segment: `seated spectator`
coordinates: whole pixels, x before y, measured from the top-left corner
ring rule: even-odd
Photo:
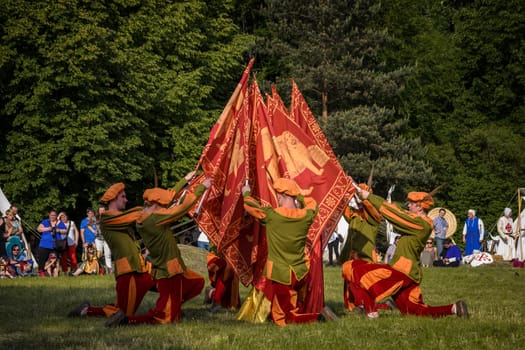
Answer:
[[[6,246],[7,256],[12,260],[19,262],[26,260],[26,256],[24,250],[23,244],[20,238],[18,237],[11,237],[10,241],[6,244]]]
[[[460,249],[454,244],[450,238],[447,238],[444,243],[444,249],[442,255],[442,259],[434,261],[433,265],[439,267],[458,267],[462,259],[462,254]]]
[[[33,276],[33,260],[27,260],[26,254],[23,250],[23,246],[21,242],[18,237],[13,237],[8,244],[8,250],[7,261],[10,267],[10,272],[16,277]]]
[[[15,277],[10,266],[8,260],[10,259],[6,256],[1,256],[0,259],[0,279],[12,278],[16,278]]]
[[[72,273],[72,276],[78,276],[82,274],[96,275],[99,271],[99,265],[97,255],[97,251],[94,243],[88,243],[88,244],[82,256],[82,262],[74,273]]]
[[[433,246],[433,242],[431,238],[428,238],[426,242],[426,246],[425,247],[421,253],[420,258],[420,263],[422,267],[431,267],[433,266],[433,262],[437,260],[438,259],[437,248]]]
[[[46,272],[49,277],[58,277],[59,271],[59,266],[58,259],[56,253],[52,252],[53,253],[49,253],[48,258],[45,263],[44,267],[44,271]]]

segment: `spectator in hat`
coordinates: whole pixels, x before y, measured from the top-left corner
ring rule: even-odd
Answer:
[[[505,208],[502,216],[498,219],[497,224],[497,231],[499,235],[499,240],[496,251],[496,254],[502,256],[503,260],[508,261],[512,260],[515,256],[515,244],[516,246],[515,238],[513,232],[513,227],[514,225],[512,217],[512,210],[509,208]]]

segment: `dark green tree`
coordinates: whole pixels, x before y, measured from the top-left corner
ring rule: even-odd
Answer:
[[[169,186],[194,167],[213,123],[236,84],[246,60],[244,56],[250,42],[249,36],[241,34],[230,18],[232,1],[91,1],[67,0],[58,2],[5,0],[0,5],[0,112],[4,150],[0,156],[0,184],[10,199],[22,207],[24,217],[36,223],[52,207],[82,212],[86,206],[95,204],[107,185],[116,181],[127,182],[130,202],[139,203],[143,189],[155,184]]]
[[[278,1],[268,0],[261,12],[266,20],[264,30],[260,30],[255,52],[267,64],[257,78],[276,81],[283,96],[291,76],[295,79],[313,111],[319,118],[324,131],[345,169],[357,181],[366,181],[373,163],[377,176],[373,186],[383,195],[391,184],[397,183],[406,190],[409,184],[430,186],[431,178],[430,167],[421,159],[425,151],[417,138],[407,139],[402,136],[407,119],[395,113],[396,107],[400,103],[399,96],[412,69],[406,65],[390,66],[382,53],[383,48],[391,39],[387,31],[373,26],[381,8],[380,3],[373,1]]]
[[[524,173],[523,153],[521,149],[525,146],[524,131],[524,61],[525,5],[520,1],[421,1],[395,0],[383,3],[382,15],[389,30],[396,39],[387,50],[387,59],[397,65],[415,63],[414,76],[407,81],[407,87],[402,96],[404,102],[399,112],[408,118],[412,129],[410,133],[421,136],[429,151],[426,158],[432,164],[437,182],[444,185],[437,197],[439,202],[446,205],[463,219],[468,208],[475,208],[488,227],[492,227],[505,206],[514,206],[517,201],[508,201],[515,196],[516,189],[522,185],[520,174]]]

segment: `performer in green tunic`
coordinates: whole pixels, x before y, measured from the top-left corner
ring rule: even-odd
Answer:
[[[302,323],[313,322],[326,318],[336,318],[332,312],[325,308],[321,314],[313,313],[303,313],[303,304],[308,280],[309,262],[305,248],[308,231],[318,211],[318,206],[315,200],[309,197],[304,198],[296,182],[290,179],[280,178],[274,182],[273,186],[277,193],[279,207],[261,206],[258,201],[251,196],[250,188],[247,184],[242,189],[245,210],[257,219],[266,229],[268,248],[267,262],[264,271],[265,277],[272,281],[271,318],[277,325],[284,326],[290,323]]]
[[[82,303],[70,312],[68,316],[112,316],[120,310],[126,315],[132,316],[136,311],[147,291],[153,287],[154,283],[147,269],[138,239],[135,235],[135,222],[142,211],[143,207],[135,207],[125,211],[127,201],[124,183],[116,183],[108,188],[101,199],[101,203],[107,203],[109,209],[102,213],[100,222],[102,233],[110,248],[115,262],[116,292],[116,304],[108,304],[103,307],[91,306],[87,301]]]
[[[173,204],[174,200],[178,195],[188,180],[192,178],[193,172],[188,175],[175,186],[175,190],[169,190],[158,188],[147,189],[143,195],[145,207],[137,221],[137,229],[144,242],[145,246],[149,250],[152,266],[151,274],[155,282],[159,295],[155,308],[144,315],[136,315],[126,316],[123,312],[116,313],[105,325],[111,327],[127,324],[160,324],[176,322],[181,319],[181,305],[186,301],[200,294],[205,284],[204,278],[197,273],[187,268],[181,256],[177,241],[170,227],[191,209],[199,198],[212,183],[211,179],[205,179],[203,183],[197,187],[194,193],[187,193],[182,196],[177,204]]]

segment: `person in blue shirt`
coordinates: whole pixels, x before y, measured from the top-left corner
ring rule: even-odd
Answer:
[[[436,243],[437,249],[437,255],[440,256],[442,252],[444,247],[444,243],[447,237],[447,232],[449,225],[445,217],[446,211],[444,208],[440,208],[438,217],[433,220],[433,227],[435,235],[434,239]]]
[[[46,273],[44,269],[45,264],[49,257],[50,253],[54,253],[54,240],[57,235],[67,235],[67,228],[64,223],[58,220],[57,216],[57,212],[55,210],[51,210],[47,219],[44,219],[39,225],[37,229],[41,234],[41,237],[38,250],[38,266],[39,270],[38,272],[41,277],[46,277]]]
[[[80,226],[80,235],[82,242],[84,252],[87,248],[88,244],[93,243],[95,246],[96,230],[96,225],[95,212],[93,208],[88,208],[86,212],[87,217],[82,220]]]
[[[437,267],[457,267],[460,265],[462,258],[462,254],[460,248],[455,245],[450,238],[446,238],[444,245],[444,250],[442,256],[439,260],[434,261],[433,265]]]

